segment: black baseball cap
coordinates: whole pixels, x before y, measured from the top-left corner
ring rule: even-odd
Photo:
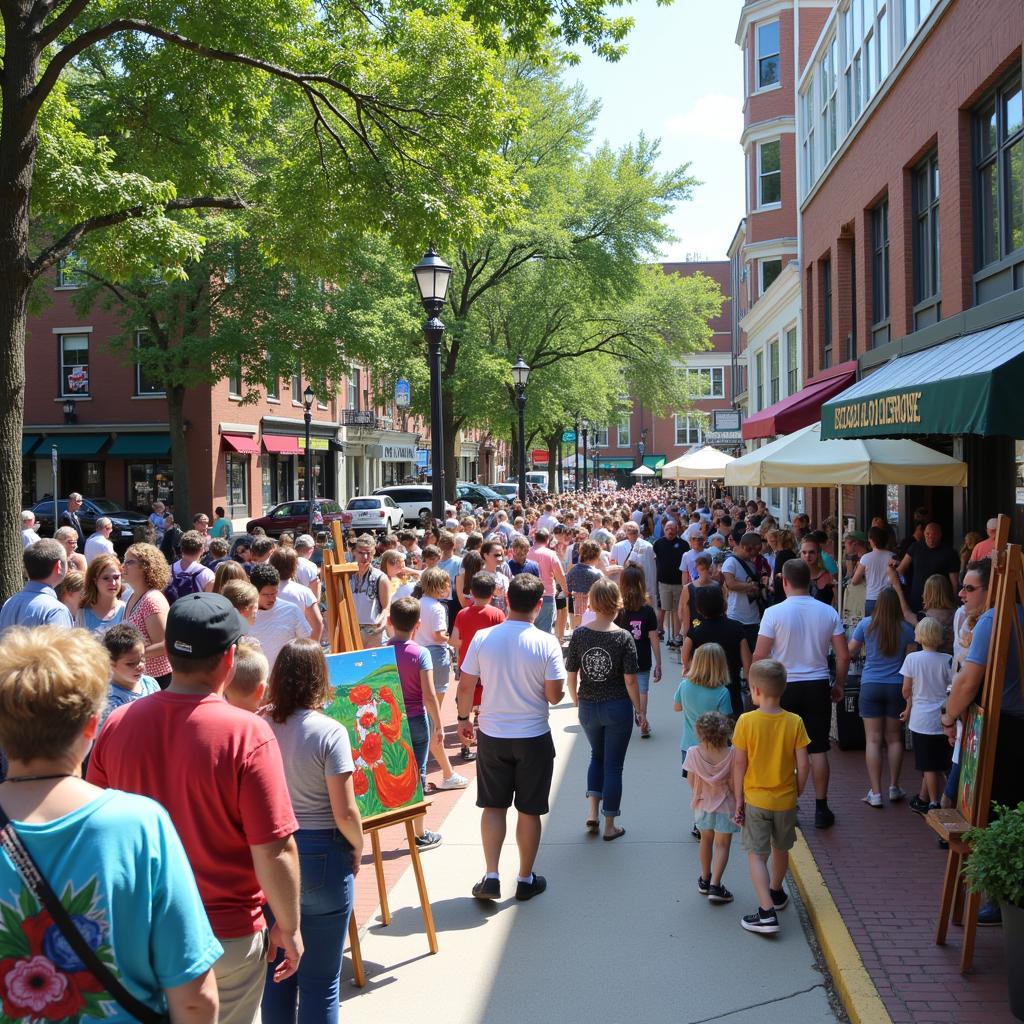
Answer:
[[[172,605],[168,614],[165,631],[165,645],[168,654],[183,658],[202,659],[224,653],[247,631],[247,624],[232,604],[223,595],[208,593],[186,595],[177,599]]]

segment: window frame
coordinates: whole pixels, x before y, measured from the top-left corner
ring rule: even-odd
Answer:
[[[768,369],[769,385],[768,392],[769,404],[773,405],[781,399],[780,359],[780,343],[778,337],[768,344]]]
[[[229,398],[234,399],[240,399],[243,397],[242,360],[240,354],[232,358],[226,376]]]
[[[872,322],[870,328],[873,346],[886,343],[889,339],[889,329],[891,314],[891,299],[889,214],[888,195],[875,205],[871,211],[872,253]]]
[[[609,425],[599,427],[593,424],[591,428],[592,438],[589,447],[596,448],[605,448],[609,447],[608,441],[609,433]]]
[[[831,257],[821,260],[822,321],[822,369],[827,369],[833,365],[832,361],[834,345],[833,286],[832,264]]]
[[[940,218],[941,182],[937,150],[932,150],[914,169],[911,176],[913,240],[912,262],[914,329],[924,325],[917,322],[920,317],[941,304],[941,253]],[[927,200],[922,206],[920,185],[922,181],[927,185]],[[940,316],[936,310],[936,320]]]
[[[631,442],[630,419],[627,417],[616,425],[616,448],[631,448]]]
[[[761,411],[765,407],[764,400],[764,353],[762,349],[756,352],[754,359],[755,361],[755,412]]]
[[[759,260],[759,275],[760,295],[764,295],[767,290],[782,273],[782,256]],[[771,281],[767,285],[765,282],[765,269],[768,264],[778,264],[778,269]]]
[[[756,208],[760,210],[780,208],[782,204],[781,191],[781,138],[759,141],[756,145]],[[767,172],[763,170],[762,152],[764,148],[772,145],[776,146],[778,151],[778,169]],[[764,182],[767,177],[778,177],[778,199],[765,201],[763,188]]]
[[[135,398],[166,397],[166,388],[162,387],[150,389],[143,388],[143,368],[137,360],[135,366]],[[144,329],[137,329],[135,333],[134,346],[136,350],[142,349],[143,338],[152,339],[151,333]]]
[[[788,395],[794,395],[799,389],[799,348],[797,327],[795,324],[785,329],[786,349],[786,366]]]
[[[720,399],[725,397],[725,366],[712,366],[710,367],[686,367],[686,379],[687,389],[693,400],[699,400]],[[694,394],[695,388],[691,381],[695,377],[700,388],[700,394]],[[703,387],[706,382],[706,391]]]
[[[73,249],[57,263],[57,279],[56,288],[60,290],[75,290],[83,287],[85,283],[78,275],[75,266],[85,268],[86,264],[84,260],[79,260],[76,253]]]
[[[704,431],[699,418],[684,414],[675,413],[674,418],[674,438],[676,447],[686,447],[703,443],[704,437]],[[682,435],[683,440],[679,440]]]
[[[91,331],[80,331],[66,331],[57,334],[58,350],[58,397],[74,399],[88,399],[92,397],[91,388]],[[65,359],[65,339],[82,338],[85,342],[86,362],[67,363]],[[84,367],[86,375],[86,390],[73,390],[67,387],[67,368],[70,366]]]
[[[781,58],[781,26],[778,18],[774,18],[753,25],[754,43],[754,79],[755,87],[752,93],[757,94],[782,87],[781,76],[782,63]],[[761,30],[770,27],[774,25],[777,37],[775,50],[761,53]],[[761,62],[773,59],[777,62],[777,76],[774,82],[762,83]]]
[[[292,404],[301,406],[303,404],[302,400],[303,392],[301,371],[291,375],[290,388]]]
[[[228,513],[233,518],[239,515],[248,515],[250,505],[249,496],[249,456],[227,452],[225,456],[225,500],[228,507]],[[241,475],[241,493],[244,499],[241,503],[232,500],[235,496],[234,489],[236,483],[232,469],[235,465],[239,468]]]

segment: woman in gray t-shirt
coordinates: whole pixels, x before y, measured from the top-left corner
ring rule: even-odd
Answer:
[[[273,982],[274,964],[269,965],[262,1004],[264,1020],[294,1020],[300,992],[303,1006],[303,1020],[314,1020],[309,1011],[315,1006],[318,1020],[335,1024],[339,1013],[339,979],[343,949],[354,897],[354,878],[362,856],[363,838],[353,779],[354,763],[347,729],[321,711],[333,698],[325,659],[318,643],[309,639],[295,639],[286,644],[278,654],[270,680],[269,705],[264,713],[280,747],[288,789],[299,827],[296,837],[302,879],[301,924],[304,952],[297,973],[281,982]]]

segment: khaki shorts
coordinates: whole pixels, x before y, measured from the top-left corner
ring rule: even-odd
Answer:
[[[674,612],[677,610],[682,590],[682,584],[670,584],[658,582],[659,603],[662,610]]]
[[[746,804],[744,812],[744,822],[742,828],[742,845],[745,850],[766,857],[773,848],[782,851],[788,851],[795,845],[796,837],[797,807],[780,810],[770,810]]]

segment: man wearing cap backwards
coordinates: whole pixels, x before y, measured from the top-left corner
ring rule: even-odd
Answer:
[[[268,946],[283,949],[285,956],[274,975],[277,982],[295,973],[303,951],[299,927],[299,862],[293,833],[297,830],[277,741],[265,721],[224,701],[223,693],[234,675],[235,643],[245,631],[245,622],[227,599],[220,595],[201,593],[178,598],[168,614],[164,639],[173,677],[167,689],[112,712],[93,750],[87,780],[97,785],[149,796],[165,806],[185,847],[210,923],[225,952],[214,967],[220,998],[220,1024],[251,1024],[256,1020],[265,981]],[[262,907],[268,903],[275,921],[268,933]]]

